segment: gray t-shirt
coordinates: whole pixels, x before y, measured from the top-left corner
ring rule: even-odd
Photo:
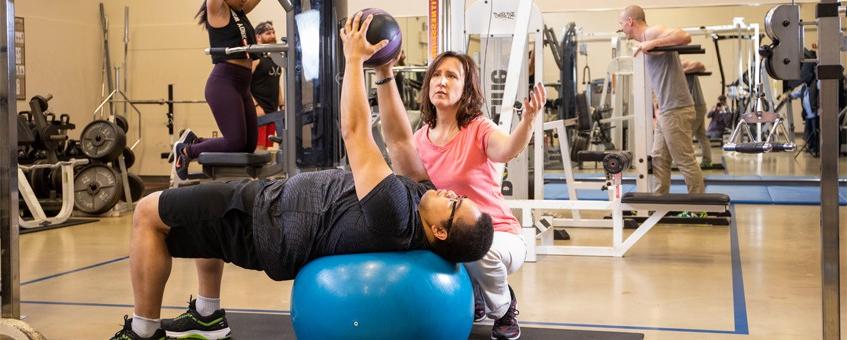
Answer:
[[[259,258],[268,276],[275,280],[292,280],[302,267],[311,260],[324,256],[354,253],[425,249],[427,245],[418,213],[418,204],[423,194],[434,187],[430,181],[417,182],[402,176],[389,175],[361,200],[357,199],[352,172],[336,169],[299,174],[284,181],[266,181],[257,194],[253,217],[254,240]]]
[[[691,95],[695,106],[706,106],[705,100],[699,80],[699,76],[692,74],[686,74],[685,76],[688,84],[689,92]]]
[[[678,52],[647,52],[645,56],[646,69],[651,82],[652,89],[658,98],[660,111],[665,112],[675,109],[694,105],[692,97],[688,90],[684,73],[680,61]]]

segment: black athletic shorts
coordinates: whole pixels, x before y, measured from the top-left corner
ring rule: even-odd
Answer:
[[[210,258],[221,259],[247,269],[262,270],[255,249],[252,225],[252,212],[257,192],[263,182],[243,180],[224,183],[210,183],[187,187],[165,190],[159,198],[158,208],[160,219],[171,228],[166,240],[167,246],[172,256],[182,258]]]

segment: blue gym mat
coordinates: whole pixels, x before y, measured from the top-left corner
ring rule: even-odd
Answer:
[[[722,185],[715,184],[706,186],[706,193],[721,193],[729,195],[733,204],[764,204],[787,205],[820,205],[820,191],[818,186],[774,185]],[[544,199],[564,200],[569,199],[567,185],[563,183],[546,183],[544,187]],[[607,200],[608,196],[607,192],[599,190],[577,189],[577,197],[581,200]],[[847,205],[847,187],[840,186],[839,205]],[[675,193],[683,193],[687,192],[685,184],[672,184],[670,192]],[[625,184],[621,186],[623,192],[630,192],[635,190],[635,185]]]
[[[767,176],[749,175],[745,176],[725,175],[708,175],[703,177],[707,185],[711,183],[730,184],[759,185],[763,184],[772,185],[801,186],[819,186],[819,177],[811,176]],[[603,180],[606,176],[596,173],[581,173],[573,175],[576,180]],[[564,174],[545,174],[544,179],[545,183],[564,183]],[[671,177],[672,184],[684,183],[684,178],[680,175],[676,174]],[[624,183],[635,181],[635,175],[626,175],[622,178]],[[839,178],[840,185],[847,185],[847,178]]]

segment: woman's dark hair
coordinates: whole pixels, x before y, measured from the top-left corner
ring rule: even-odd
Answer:
[[[439,54],[433,61],[428,68],[422,83],[422,87],[420,93],[419,101],[421,109],[422,121],[431,128],[436,128],[437,114],[435,106],[429,99],[430,81],[435,71],[446,58],[453,58],[459,60],[465,74],[463,93],[458,103],[459,107],[456,114],[457,122],[460,128],[464,128],[474,119],[482,114],[481,110],[484,100],[479,84],[480,84],[479,72],[476,64],[470,56],[450,51]]]
[[[205,27],[208,22],[207,8],[207,4],[206,0],[202,0],[202,4],[197,12],[193,18],[198,19],[198,25],[201,25]]]

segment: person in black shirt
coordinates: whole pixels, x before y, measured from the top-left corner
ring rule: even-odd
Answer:
[[[228,338],[229,330],[223,309],[205,311],[192,299],[186,313],[174,319],[159,321],[162,298],[173,257],[221,259],[247,269],[262,270],[273,280],[290,280],[307,262],[322,256],[352,253],[428,249],[452,262],[469,262],[479,260],[489,250],[493,236],[491,218],[479,210],[475,203],[450,191],[434,188],[413,144],[389,146],[389,154],[396,173],[388,166],[373,138],[370,123],[370,114],[363,74],[363,62],[386,45],[387,41],[372,45],[365,40],[365,33],[373,17],[362,18],[360,12],[347,21],[341,33],[346,61],[341,93],[340,127],[351,171],[329,170],[296,175],[286,180],[268,180],[206,184],[154,193],[139,201],[134,214],[130,251],[130,267],[135,303],[135,316],[125,320],[124,327],[112,339],[159,339],[165,336],[174,337],[201,336],[208,339]],[[207,272],[198,266],[200,289],[198,303],[203,296],[220,296],[220,273]]]
[[[264,53],[260,55],[259,59],[253,62],[253,70],[251,86],[251,91],[257,116],[261,116],[267,113],[278,111],[282,105],[280,81],[282,70],[281,65],[277,65],[271,58],[269,53]],[[276,36],[274,26],[269,20],[258,24],[255,28],[257,44],[272,44],[276,42]],[[275,124],[271,124],[259,127],[258,132],[257,149],[265,149],[271,146],[272,142],[267,138],[275,134]]]
[[[182,133],[173,148],[173,166],[175,174],[182,180],[187,180],[189,162],[204,152],[253,152],[256,147],[258,129],[256,111],[250,91],[252,63],[259,56],[249,53],[237,53],[225,55],[212,55],[211,60],[214,65],[205,86],[205,97],[223,138],[209,138],[201,140],[188,128]],[[195,16],[207,31],[211,48],[244,46],[257,43],[254,29],[247,16],[258,4],[262,0],[203,0],[201,7]]]

